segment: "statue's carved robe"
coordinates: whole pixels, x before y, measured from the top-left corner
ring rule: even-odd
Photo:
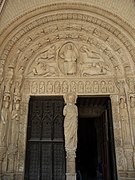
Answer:
[[[77,128],[78,124],[77,119],[78,113],[77,106],[73,104],[67,104],[64,108],[63,113],[65,117],[64,122],[64,126],[65,142],[65,146],[66,150],[76,150],[77,146]]]

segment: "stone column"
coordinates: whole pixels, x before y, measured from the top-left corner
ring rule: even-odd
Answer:
[[[64,131],[65,141],[66,159],[66,180],[76,180],[76,175],[75,160],[76,156],[77,142],[77,136],[78,118],[78,113],[77,106],[75,104],[77,96],[73,93],[69,93],[64,97],[66,105],[65,106],[63,112],[64,117],[65,115],[64,124]]]
[[[22,95],[22,100],[20,108],[20,119],[19,130],[18,145],[18,161],[17,165],[18,167],[18,171],[19,179],[23,179],[24,171],[24,166],[25,160],[24,162],[25,156],[26,143],[25,143],[27,131],[27,126],[28,112],[28,108],[30,96],[28,95],[24,95],[23,97]]]
[[[67,151],[66,152],[66,180],[76,180],[76,169],[75,165],[76,153],[75,151],[69,151],[71,152]]]
[[[1,145],[0,150],[0,179],[2,176],[2,164],[4,157],[6,153],[6,147],[4,146],[2,147]]]
[[[113,123],[114,133],[115,147],[116,157],[117,171],[118,177],[120,176],[119,173],[119,171],[124,170],[128,169],[127,168],[126,158],[125,157],[123,148],[122,133],[121,124],[119,116],[119,99],[118,95],[114,95],[116,94],[110,96],[111,100],[112,107]]]

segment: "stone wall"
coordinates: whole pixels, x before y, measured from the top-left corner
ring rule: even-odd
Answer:
[[[1,98],[0,103],[1,112],[0,133],[0,162],[1,176],[4,178],[17,179],[23,176],[24,169],[25,149],[27,122],[28,106],[30,95],[64,95],[68,93],[74,93],[77,95],[99,96],[104,95],[110,96],[112,103],[113,120],[116,157],[119,179],[131,179],[135,176],[134,172],[135,168],[135,103],[135,42],[134,40],[135,30],[129,26],[118,17],[98,7],[72,4],[59,4],[58,6],[50,5],[31,12],[21,17],[9,26],[2,34],[1,46],[0,75],[0,86],[1,84],[0,94]]]

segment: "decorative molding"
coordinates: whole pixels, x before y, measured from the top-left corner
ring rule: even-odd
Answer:
[[[114,81],[111,79],[97,79],[99,78],[94,79],[90,79],[90,80],[86,78],[72,78],[68,79],[62,78],[46,78],[45,80],[40,78],[41,79],[26,79],[24,82],[23,90],[25,94],[36,95],[40,94],[41,95],[56,95],[63,94],[71,92],[77,93],[79,95],[90,95],[95,94],[99,95],[103,94],[107,95],[108,94],[114,94],[118,93],[118,91]]]

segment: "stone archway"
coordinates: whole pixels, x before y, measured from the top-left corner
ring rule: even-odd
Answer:
[[[135,167],[134,152],[135,147],[134,142],[135,136],[134,132],[135,120],[134,116],[135,102],[135,55],[134,47],[135,43],[131,33],[135,31],[126,25],[123,21],[109,13],[97,8],[90,6],[71,4],[60,4],[56,6],[53,5],[36,10],[25,15],[12,24],[6,31],[2,33],[3,40],[2,44],[1,55],[2,59],[0,67],[1,85],[1,108],[3,113],[1,116],[1,129],[7,129],[14,136],[13,129],[19,127],[19,132],[16,132],[18,138],[14,141],[13,137],[9,138],[6,132],[3,140],[3,134],[1,134],[1,154],[2,174],[6,174],[10,176],[17,172],[22,175],[24,167],[25,145],[28,107],[28,103],[30,95],[63,95],[70,92],[76,93],[78,95],[109,95],[112,100],[113,117],[115,140],[117,163],[118,171],[124,176],[124,172],[128,172],[130,176],[134,176],[133,172]],[[9,160],[12,165],[6,169]],[[117,19],[121,27],[116,23]],[[9,129],[9,122],[11,123]]]

